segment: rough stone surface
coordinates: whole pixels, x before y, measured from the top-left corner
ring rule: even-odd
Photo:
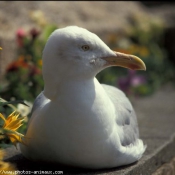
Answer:
[[[16,30],[22,27],[27,30],[36,25],[36,24],[31,17],[31,13],[35,11],[39,11],[43,12],[45,19],[50,23],[54,23],[60,27],[64,27],[70,25],[77,25],[86,28],[91,31],[98,34],[103,39],[104,34],[118,30],[122,30],[128,27],[129,22],[129,18],[133,13],[138,15],[142,14],[149,16],[150,18],[161,17],[165,21],[167,25],[175,26],[174,18],[175,14],[174,8],[175,4],[166,2],[159,6],[154,6],[154,8],[149,8],[145,6],[139,1],[101,1],[58,1],[42,1],[44,2],[36,1],[0,1],[0,22],[1,26],[0,35],[0,46],[3,47],[3,51],[0,55],[0,79],[4,75],[5,69],[8,64],[15,58],[15,51],[16,47],[15,36]],[[152,2],[153,6],[156,2]]]
[[[175,175],[175,157],[168,163],[166,163],[164,164],[153,173],[152,175]]]
[[[128,2],[120,1],[108,2],[102,1],[104,2],[94,1],[71,1],[73,2],[67,1],[42,1],[44,2],[36,1],[0,1],[0,19],[1,27],[0,36],[5,34],[5,37],[14,38],[14,34],[19,27],[29,28],[35,24],[30,17],[31,12],[38,10],[42,11],[47,20],[52,23],[56,24],[61,27],[64,27],[68,25],[76,25],[84,27],[94,32],[103,31],[107,31],[116,30],[117,28],[121,28],[125,27],[128,23],[128,16],[134,13],[142,13],[146,12],[146,8],[139,2],[134,2],[130,1]]]
[[[21,27],[25,29],[29,29],[36,24],[31,20],[30,15],[31,12],[37,10],[41,10],[45,15],[48,22],[58,24],[58,27],[64,27],[68,25],[76,25],[84,27],[102,36],[106,33],[126,28],[128,24],[128,16],[134,13],[144,13],[145,15],[160,16],[170,27],[175,25],[174,21],[175,17],[174,4],[167,4],[160,6],[150,8],[144,7],[139,1],[119,2],[89,2],[91,1],[83,2],[62,2],[50,1],[46,2],[32,1],[0,1],[0,22],[1,26],[0,35],[0,46],[3,47],[3,52],[0,52],[0,75],[2,75],[7,64],[14,59],[15,47],[16,49],[15,34],[16,30]],[[154,171],[154,175],[168,175],[174,173],[175,162],[173,158],[175,155],[174,147],[175,149],[175,129],[174,125],[175,121],[175,91],[170,88],[160,91],[151,97],[142,99],[136,99],[132,101],[137,113],[141,137],[147,145],[147,149],[142,159],[138,162],[132,165],[123,167],[106,170],[96,171],[77,169],[62,166],[45,165],[31,162],[23,157],[18,150],[13,147],[6,149],[7,155],[4,160],[16,163],[19,170],[51,170],[64,171],[64,174],[89,174],[134,175],[151,175]],[[169,162],[171,158],[173,161]]]
[[[117,168],[108,169],[102,170],[97,170],[93,171],[91,170],[77,169],[60,165],[55,165],[44,164],[33,162],[27,160],[20,154],[19,150],[17,150],[13,147],[6,149],[7,155],[5,158],[5,160],[16,164],[19,170],[29,170],[33,171],[40,170],[51,170],[62,171],[66,174],[100,174],[107,175],[105,174],[116,175],[150,175],[158,169],[161,165],[170,161],[175,155],[175,150],[174,152],[175,144],[175,129],[174,125],[175,121],[175,108],[174,110],[175,102],[175,92],[171,87],[166,87],[159,91],[151,97],[145,98],[139,98],[132,100],[132,102],[137,114],[140,131],[140,136],[143,140],[147,147],[146,151],[143,157],[137,163],[130,165]],[[158,173],[153,175],[159,175]],[[163,171],[162,169],[158,171]]]
[[[1,80],[5,72],[6,67],[10,62],[16,58],[15,51],[16,47],[15,36],[17,29],[22,28],[28,30],[35,26],[36,28],[36,23],[32,20],[31,16],[32,12],[40,11],[43,12],[44,16],[43,18],[50,23],[56,24],[59,27],[64,27],[70,25],[77,25],[86,28],[91,31],[99,35],[103,39],[106,34],[112,32],[119,30],[123,30],[128,27],[129,22],[129,18],[132,14],[143,15],[143,14],[152,18],[159,17],[163,19],[166,23],[166,25],[175,26],[174,17],[175,17],[174,4],[164,3],[165,5],[152,8],[148,8],[138,1],[107,1],[109,2],[101,1],[61,1],[42,1],[44,2],[36,1],[0,1],[0,22],[1,26],[0,35],[0,45],[3,49],[0,54],[0,78]]]
[[[59,27],[64,27],[70,25],[75,25],[83,27],[99,35],[103,40],[104,34],[118,30],[122,30],[128,26],[129,22],[128,17],[134,14],[138,14],[151,15],[146,7],[139,2],[135,1],[127,1],[129,2],[121,1],[107,1],[109,2],[101,1],[52,1],[0,1],[0,22],[1,26],[0,35],[0,46],[4,48],[0,56],[0,79],[4,75],[6,66],[15,58],[15,51],[16,47],[15,36],[17,29],[22,28],[28,30],[37,25],[31,17],[32,12],[40,11],[45,15],[42,18],[46,19],[47,22],[55,24]]]

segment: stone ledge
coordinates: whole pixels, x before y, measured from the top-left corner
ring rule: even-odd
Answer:
[[[45,1],[41,2],[33,1],[22,1],[18,2],[14,1],[0,1],[0,5],[1,9],[0,14],[0,21],[1,25],[0,36],[0,46],[3,47],[3,51],[0,56],[0,79],[2,79],[5,72],[5,68],[10,62],[16,58],[16,43],[15,39],[17,30],[22,27],[23,29],[27,31],[34,27],[39,27],[30,16],[31,12],[36,11],[42,12],[44,15],[44,19],[49,23],[57,25],[59,27],[65,27],[71,25],[75,25],[80,26],[86,28],[92,32],[96,33],[101,39],[105,41],[108,34],[113,33],[117,31],[121,31],[125,30],[130,23],[129,17],[133,14],[155,17],[157,14],[151,11],[147,8],[139,1],[117,2],[118,1],[110,2],[104,2],[106,1],[98,2],[92,2],[88,1],[84,2],[59,2],[55,1],[49,2]],[[64,9],[73,9],[69,11],[69,15],[67,15],[67,10]],[[158,10],[158,14],[163,10]]]
[[[175,129],[174,125],[175,121],[175,112],[174,108],[175,104],[175,91],[171,88],[168,87],[161,90],[152,96],[147,98],[142,98],[133,100],[133,105],[137,113],[140,131],[140,136],[143,140],[146,145],[147,143],[147,149],[143,157],[137,163],[130,165],[117,168],[108,169],[102,170],[95,170],[77,169],[61,165],[54,165],[44,164],[32,162],[26,159],[20,154],[19,150],[16,150],[15,147],[7,148],[6,150],[7,154],[4,160],[13,163],[17,165],[18,170],[22,171],[23,170],[27,170],[36,171],[43,170],[47,171],[52,170],[59,171],[63,171],[64,174],[100,174],[107,175],[105,174],[116,175],[150,175],[158,169],[161,165],[170,161],[175,155],[175,150],[174,152],[175,144]]]
[[[158,168],[164,163],[169,161],[175,154],[174,150],[175,144],[175,137],[171,137],[173,138],[169,140],[165,144],[160,146],[155,152],[149,155],[145,155],[140,161],[131,165],[108,169],[100,170],[94,170],[82,169],[74,168],[62,165],[56,165],[43,163],[39,163],[33,162],[28,160],[23,157],[19,150],[18,151],[13,147],[5,149],[7,150],[5,151],[10,153],[5,159],[5,161],[10,162],[16,165],[19,171],[24,171],[22,170],[29,171],[41,171],[39,170],[46,171],[63,171],[64,174],[88,174],[117,175],[150,175],[158,169],[158,171],[159,172],[161,172],[166,168],[162,167],[159,170]],[[170,164],[165,164],[168,165]]]
[[[175,157],[168,163],[166,163],[164,164],[151,175],[166,175],[164,174],[169,175],[174,175],[175,173]]]

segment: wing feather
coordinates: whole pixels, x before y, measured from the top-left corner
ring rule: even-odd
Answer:
[[[130,102],[123,92],[115,87],[103,84],[102,85],[111,100],[114,104],[116,108],[116,123],[121,129],[123,133],[124,134],[121,134],[120,140],[122,145],[125,146],[135,143],[136,141],[139,137],[138,125],[136,115],[134,110]]]

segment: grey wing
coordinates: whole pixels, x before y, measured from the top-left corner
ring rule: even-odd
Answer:
[[[50,100],[44,96],[43,91],[37,96],[37,98],[35,100],[31,111],[32,115],[28,124],[29,127],[29,123],[30,125],[32,118],[33,120],[33,117],[37,116],[33,114],[35,113],[42,108],[45,104],[49,102]]]
[[[116,107],[116,111],[117,115],[116,120],[117,125],[121,127],[123,131],[123,135],[120,139],[123,146],[126,146],[130,144],[135,142],[139,137],[139,133],[137,120],[135,112],[130,102],[123,92],[115,87],[103,84],[102,85],[109,97]]]
[[[38,109],[49,101],[51,101],[45,97],[43,93],[43,90],[37,97],[34,102],[31,113],[33,113]]]

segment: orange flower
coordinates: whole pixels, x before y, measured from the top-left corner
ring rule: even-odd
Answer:
[[[4,129],[15,131],[19,128],[22,124],[21,124],[24,119],[25,118],[18,118],[18,117],[20,114],[18,112],[14,111],[14,112],[10,114],[7,118],[6,120],[5,118],[0,112],[0,118],[2,118],[5,122],[3,126],[3,130]]]
[[[6,118],[0,113],[0,118],[4,120],[5,123],[4,123],[3,127],[2,127],[5,132],[4,136],[5,134],[8,138],[9,136],[10,141],[16,146],[16,143],[19,142],[23,143],[22,138],[24,135],[21,134],[16,131],[17,129],[23,125],[22,123],[24,119],[24,117],[18,118],[20,114],[17,112],[15,111],[12,113]]]
[[[141,48],[140,46],[140,52],[139,52],[141,56],[145,57],[149,55],[149,51],[146,47],[142,46]]]
[[[130,50],[119,48],[113,49],[117,52],[119,52],[127,54],[131,54],[132,53],[128,51]]]
[[[112,33],[107,36],[107,40],[111,43],[116,43],[117,39],[117,35]]]
[[[12,71],[16,70],[21,67],[27,68],[30,66],[25,62],[24,57],[22,54],[18,59],[19,60],[17,60],[13,62],[7,67],[7,71]]]
[[[38,60],[38,65],[41,66],[42,66],[42,60],[40,60],[42,59]]]
[[[138,53],[140,48],[139,47],[138,45],[134,44],[130,46],[129,49],[130,54],[134,54]]]

